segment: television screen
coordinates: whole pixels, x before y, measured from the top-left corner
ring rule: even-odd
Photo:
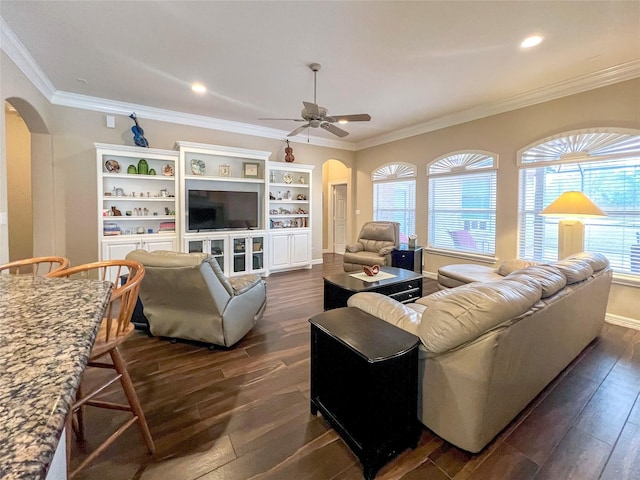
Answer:
[[[232,191],[188,190],[188,230],[192,232],[226,229],[253,229],[259,227],[259,214],[260,208],[258,192]]]

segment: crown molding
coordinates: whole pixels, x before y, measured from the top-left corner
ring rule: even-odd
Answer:
[[[41,93],[46,99],[50,100],[56,90],[54,86],[49,79],[43,72],[25,47],[2,17],[0,15],[0,47],[24,74],[29,80]]]
[[[51,99],[51,103],[56,105],[88,110],[111,114],[128,116],[135,111],[137,118],[153,120],[241,134],[281,140],[290,132],[281,130],[225,120],[212,117],[191,114],[141,105],[60,91],[56,91]],[[303,139],[290,138],[291,143],[307,143],[319,146],[335,148],[346,150],[355,150],[355,144],[347,142],[326,139],[310,136],[308,142]]]
[[[640,77],[640,58],[596,72],[553,84],[499,101],[436,118],[436,119],[356,143],[356,151],[426,133],[459,124],[497,114],[506,112],[606,86]]]

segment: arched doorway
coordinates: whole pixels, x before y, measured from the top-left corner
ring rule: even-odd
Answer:
[[[0,179],[3,183],[0,193],[3,197],[0,203],[6,205],[6,228],[0,229],[2,250],[0,252],[0,263],[25,257],[58,254],[64,255],[62,251],[56,253],[55,240],[54,196],[53,192],[54,178],[51,139],[49,132],[42,117],[30,103],[18,97],[10,97],[5,100],[5,170]]]
[[[352,220],[350,212],[351,198],[351,169],[339,160],[329,159],[323,165],[323,252],[343,254],[345,246],[350,240],[350,231]]]

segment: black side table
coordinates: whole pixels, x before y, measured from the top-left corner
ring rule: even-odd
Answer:
[[[417,416],[418,366],[418,337],[353,307],[347,307],[328,311],[312,317],[309,321],[311,325],[311,413],[316,415],[318,410],[338,433],[361,461],[365,478],[370,480],[385,463],[406,448],[415,448],[421,432]]]
[[[422,273],[423,246],[410,247],[405,244],[401,244],[398,249],[396,249],[391,253],[392,261],[392,266],[394,267],[411,270],[417,273]]]

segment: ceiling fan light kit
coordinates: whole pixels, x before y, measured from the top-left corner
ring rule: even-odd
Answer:
[[[344,123],[360,121],[370,121],[372,117],[368,114],[361,114],[339,115],[330,116],[327,109],[318,105],[316,99],[316,76],[322,65],[316,63],[312,63],[308,66],[314,73],[314,103],[302,101],[304,107],[301,112],[302,119],[264,118],[262,120],[276,120],[301,121],[307,122],[305,124],[297,128],[288,134],[287,137],[292,137],[297,135],[308,128],[321,128],[341,138],[345,137],[350,133],[333,124],[336,123]]]

